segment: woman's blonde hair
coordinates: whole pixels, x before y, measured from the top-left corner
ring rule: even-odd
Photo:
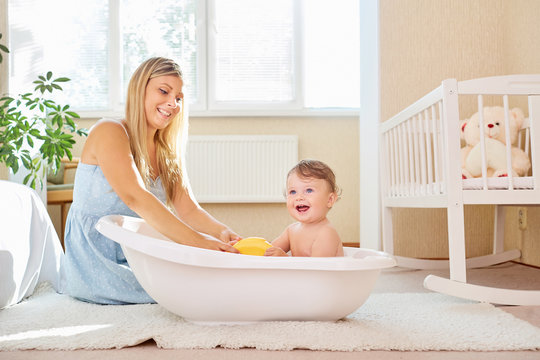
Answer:
[[[187,118],[184,118],[184,100],[182,100],[182,106],[179,112],[166,128],[158,130],[154,136],[158,169],[151,168],[149,155],[147,149],[147,121],[144,108],[146,87],[150,79],[160,76],[173,75],[183,78],[180,66],[170,59],[159,57],[154,57],[145,61],[136,69],[131,78],[127,89],[126,110],[126,117],[131,151],[136,165],[147,187],[150,183],[153,175],[159,172],[167,197],[167,204],[172,207],[172,203],[176,195],[177,184],[181,184],[182,188],[186,186],[184,166],[184,153],[187,134]]]

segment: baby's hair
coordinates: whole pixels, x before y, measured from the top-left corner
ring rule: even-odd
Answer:
[[[287,179],[291,174],[296,173],[299,177],[304,178],[310,178],[321,179],[326,181],[330,187],[331,191],[335,193],[340,197],[341,193],[341,189],[337,186],[336,181],[335,175],[331,168],[322,161],[309,159],[304,159],[297,164],[287,173]]]

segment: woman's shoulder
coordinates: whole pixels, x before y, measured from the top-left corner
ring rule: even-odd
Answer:
[[[96,129],[116,129],[126,131],[125,125],[124,124],[124,120],[120,119],[112,118],[101,118],[92,126],[90,130],[92,131]]]
[[[121,120],[111,119],[100,119],[91,127],[81,155],[81,162],[93,165],[99,164],[98,158],[109,155],[110,153],[125,149],[125,151],[129,151],[129,138],[126,130],[122,124]]]
[[[95,123],[90,129],[89,133],[89,137],[93,136],[94,137],[110,136],[115,137],[123,137],[128,138],[128,134],[123,120],[119,119],[109,118],[102,118]]]

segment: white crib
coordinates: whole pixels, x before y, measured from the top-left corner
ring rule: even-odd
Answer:
[[[448,224],[449,260],[435,260],[411,258],[396,256],[398,266],[421,269],[450,268],[450,279],[429,275],[424,281],[424,286],[431,290],[463,298],[500,304],[517,305],[540,305],[540,290],[521,290],[494,288],[467,283],[466,268],[483,267],[519,258],[521,253],[518,249],[503,251],[505,205],[540,205],[540,146],[540,74],[502,76],[460,81],[453,79],[444,80],[441,85],[393,117],[382,123],[380,127],[380,165],[383,245],[386,252],[393,254],[393,238],[392,209],[396,207],[405,208],[446,208]],[[482,108],[489,100],[504,106],[508,122],[509,102],[521,102],[524,112],[528,112],[528,120],[521,130],[518,146],[529,155],[532,165],[527,177],[512,177],[510,147],[506,146],[508,177],[500,178],[486,178],[485,154],[483,154],[483,177],[462,180],[460,125],[460,110],[462,120]],[[464,206],[470,204],[495,204],[495,221],[493,254],[466,259],[465,252]],[[466,115],[463,109],[468,104],[472,109]],[[480,129],[483,121],[480,117]]]

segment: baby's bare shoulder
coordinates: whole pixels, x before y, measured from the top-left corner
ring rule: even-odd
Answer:
[[[338,241],[339,239],[339,235],[337,231],[333,225],[329,223],[328,223],[321,227],[321,228],[319,231],[321,235],[323,235],[324,238],[337,238]]]
[[[311,256],[342,256],[342,243],[338,234],[335,228],[329,224],[327,224],[320,228],[317,235],[316,239],[312,246],[311,252]]]

